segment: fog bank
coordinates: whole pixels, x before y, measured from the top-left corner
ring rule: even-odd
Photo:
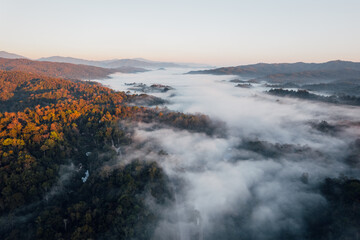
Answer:
[[[118,159],[120,164],[138,158],[159,162],[169,177],[171,186],[175,194],[175,202],[170,206],[152,206],[150,199],[149,206],[157,208],[163,217],[155,232],[154,239],[304,239],[307,235],[307,224],[321,215],[322,209],[326,207],[327,201],[320,193],[318,186],[327,177],[336,177],[340,175],[355,176],[359,174],[358,162],[349,165],[346,160],[351,152],[351,146],[359,137],[360,131],[358,119],[360,112],[359,108],[270,96],[263,93],[265,88],[260,84],[255,84],[251,89],[237,88],[229,80],[239,77],[230,76],[196,75],[183,74],[187,69],[173,69],[134,74],[114,74],[112,79],[100,81],[116,90],[127,91],[129,86],[124,83],[164,84],[173,87],[170,91],[149,93],[169,101],[166,107],[172,110],[188,113],[204,113],[215,119],[226,123],[226,136],[222,138],[166,127],[153,130],[143,123],[134,128],[133,144],[123,151],[127,154]],[[332,132],[321,131],[316,127],[323,120],[340,130]]]

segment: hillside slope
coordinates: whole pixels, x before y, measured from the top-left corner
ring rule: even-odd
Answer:
[[[34,61],[26,59],[12,59],[0,58],[0,70],[13,71],[23,71],[31,73],[40,74],[52,77],[61,77],[71,79],[82,79],[86,80],[93,79],[99,79],[109,77],[107,76],[116,72],[133,72],[146,71],[145,69],[135,68],[117,68],[119,69],[111,68],[113,69],[91,66],[66,63],[46,62]]]
[[[126,164],[120,164],[119,152],[132,142],[132,131],[130,126],[139,122],[170,125],[176,128],[185,128],[191,131],[208,132],[211,128],[209,119],[205,116],[199,116],[126,105],[137,95],[127,95],[122,92],[116,92],[99,84],[90,82],[79,82],[16,71],[0,71],[0,239],[100,239],[150,239],[160,215],[147,207],[144,196],[151,196],[154,202],[159,204],[172,200],[172,195],[167,183],[165,174],[155,162],[146,162],[142,159],[136,159]]]

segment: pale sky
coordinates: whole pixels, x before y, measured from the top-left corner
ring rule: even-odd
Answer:
[[[118,58],[135,58],[139,57],[161,61],[194,62],[211,64],[220,66],[245,64],[260,62],[319,62],[339,59],[355,61],[360,61],[360,0],[354,0],[184,0],[74,0],[0,0],[0,49],[32,58],[46,57],[57,55],[99,60]]]

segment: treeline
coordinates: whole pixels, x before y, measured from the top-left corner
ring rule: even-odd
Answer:
[[[281,89],[270,89],[268,92],[269,94],[284,97],[290,97],[303,99],[316,101],[332,103],[337,104],[341,104],[359,106],[360,104],[360,97],[351,96],[347,95],[340,95],[322,96],[308,92],[307,90],[289,90],[283,89],[279,88]]]
[[[157,201],[164,201],[171,196],[161,169],[154,163],[145,163],[141,159],[123,168],[109,169],[104,163],[116,157],[116,149],[131,142],[131,133],[121,126],[122,121],[147,122],[154,122],[180,128],[213,134],[215,128],[207,116],[199,115],[189,115],[158,109],[153,109],[128,105],[136,96],[114,91],[95,83],[77,82],[22,72],[0,71],[0,220],[0,239],[76,239],[97,238],[101,236],[128,239],[132,237],[145,238],[151,236],[151,224],[155,224],[157,214],[150,211],[144,203],[145,195],[149,194]]]

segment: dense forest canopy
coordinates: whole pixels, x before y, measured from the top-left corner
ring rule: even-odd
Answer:
[[[7,239],[79,239],[112,236],[128,238],[132,237],[147,238],[151,235],[151,226],[156,223],[156,214],[149,211],[144,204],[142,195],[151,194],[156,201],[163,202],[172,197],[167,187],[164,173],[155,162],[145,162],[140,159],[126,166],[114,168],[107,167],[105,163],[117,156],[117,149],[131,142],[131,131],[122,126],[125,122],[153,122],[212,134],[214,129],[208,117],[201,115],[187,115],[156,108],[156,109],[127,105],[139,96],[116,92],[99,84],[86,82],[79,82],[16,71],[0,71],[0,212],[0,235]]]

